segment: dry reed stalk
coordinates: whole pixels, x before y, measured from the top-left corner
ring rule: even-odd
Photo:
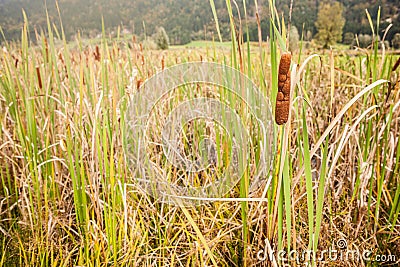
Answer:
[[[291,62],[291,53],[284,53],[281,57],[279,66],[278,79],[278,91],[276,101],[275,116],[275,120],[278,125],[281,125],[287,122],[289,113],[290,103],[290,89],[291,79],[289,70]]]
[[[393,72],[397,69],[400,64],[400,57],[399,57],[394,65],[392,69],[392,73]]]

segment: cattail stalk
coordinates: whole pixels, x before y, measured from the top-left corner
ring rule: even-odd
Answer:
[[[396,62],[392,68],[392,72],[393,72],[397,69],[400,64],[400,57],[399,57]]]

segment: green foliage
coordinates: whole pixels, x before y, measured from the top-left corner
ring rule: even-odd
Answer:
[[[180,25],[177,26],[171,30],[169,35],[170,37],[170,44],[179,45],[183,45],[188,43],[192,40],[190,35],[190,31],[189,30],[184,28]],[[212,35],[211,37],[206,40],[212,40]]]
[[[158,48],[164,50],[168,49],[169,45],[169,39],[167,34],[164,28],[163,27],[159,27],[157,30],[157,33],[156,33],[154,38]]]
[[[342,32],[344,24],[345,24],[345,20],[343,16],[343,7],[340,3],[336,2],[332,4],[327,3],[321,4],[318,12],[318,16],[317,20],[315,24],[318,31],[316,37],[317,41],[321,43],[325,49],[329,47],[329,46],[341,41],[342,39]]]

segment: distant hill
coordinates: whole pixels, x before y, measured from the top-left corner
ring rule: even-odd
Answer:
[[[96,37],[101,33],[102,25],[102,18],[104,18],[106,33],[115,34],[118,28],[126,33],[132,33],[140,38],[154,33],[157,26],[164,26],[170,38],[170,42],[174,44],[183,44],[193,40],[216,38],[215,27],[209,1],[205,0],[111,0],[87,0],[83,1],[75,0],[58,0],[64,29],[68,39],[73,39],[78,30],[83,37]],[[23,22],[22,9],[27,13],[31,34],[35,31],[47,30],[46,11],[46,6],[52,22],[59,27],[60,23],[56,5],[54,0],[48,0],[46,5],[44,0],[0,0],[0,25],[7,40],[18,40]],[[338,0],[344,5],[346,22],[343,33],[349,32],[356,33],[372,33],[364,9],[368,9],[373,19],[376,20],[377,10],[381,5],[381,29],[385,29],[392,22],[393,26],[386,38],[390,40],[396,32],[400,32],[400,7],[399,0]],[[317,16],[318,5],[322,0],[294,0],[292,23],[301,32],[303,28],[311,34],[315,34],[314,22]],[[217,10],[223,37],[229,40],[229,19],[224,0],[214,0]],[[257,28],[254,1],[246,1],[248,14],[250,35],[251,40],[257,40]],[[263,38],[267,37],[269,24],[268,19],[268,0],[258,0],[258,4],[263,32]],[[287,19],[290,7],[290,0],[279,0],[277,6],[278,11],[283,13]],[[243,18],[243,1],[237,0],[238,4]]]

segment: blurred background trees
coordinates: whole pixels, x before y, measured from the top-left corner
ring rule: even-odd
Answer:
[[[339,2],[335,2],[331,4],[327,2],[320,5],[317,19],[315,23],[317,30],[316,40],[321,44],[322,44],[324,48],[328,48],[329,46],[342,41],[342,33],[345,22],[343,15],[343,6]]]
[[[169,39],[167,34],[164,28],[163,27],[159,27],[154,37],[156,43],[158,48],[163,50],[168,49],[169,45]]]
[[[157,32],[157,27],[163,27],[168,36],[171,45],[179,45],[188,43],[193,40],[209,40],[218,39],[215,28],[215,24],[209,2],[202,0],[168,0],[164,1],[154,0],[113,0],[109,1],[101,0],[62,0],[59,4],[64,30],[68,40],[74,40],[78,31],[82,38],[95,38],[101,36],[103,19],[107,36],[115,36],[119,33],[134,34],[141,41]],[[393,44],[394,35],[400,32],[400,6],[398,0],[336,0],[342,7],[342,15],[345,20],[342,32],[343,42],[350,43],[350,35],[371,34],[371,30],[365,11],[367,8],[375,25],[379,6],[381,6],[380,30],[385,28],[390,24],[394,24],[385,38]],[[0,26],[7,40],[18,40],[21,35],[21,30],[23,23],[22,8],[26,11],[30,25],[30,33],[33,38],[36,31],[46,33],[47,28],[46,7],[52,23],[56,26],[61,26],[54,0],[47,0],[47,4],[42,0],[0,0]],[[331,23],[327,16],[331,17],[331,12],[325,10],[326,3],[334,8],[333,1],[309,0],[295,0],[293,4],[291,25],[295,26],[299,34],[305,40],[315,39],[318,32],[318,39],[331,43],[335,40],[341,40],[338,34],[328,35],[327,24]],[[214,0],[223,39],[227,40],[231,38],[229,22],[229,17],[225,4],[225,0]],[[258,9],[263,40],[267,40],[270,30],[268,0],[258,0]],[[258,41],[258,34],[256,15],[257,11],[253,1],[246,1],[246,5],[250,41]],[[281,0],[276,3],[277,9],[284,17],[288,21],[290,6],[290,0]],[[244,12],[243,1],[236,1],[242,17]],[[319,12],[324,11],[326,15],[320,18],[320,23],[316,24]],[[233,10],[237,24],[238,12],[235,7]],[[383,37],[383,31],[379,31],[380,37]],[[0,35],[0,42],[5,40]]]

